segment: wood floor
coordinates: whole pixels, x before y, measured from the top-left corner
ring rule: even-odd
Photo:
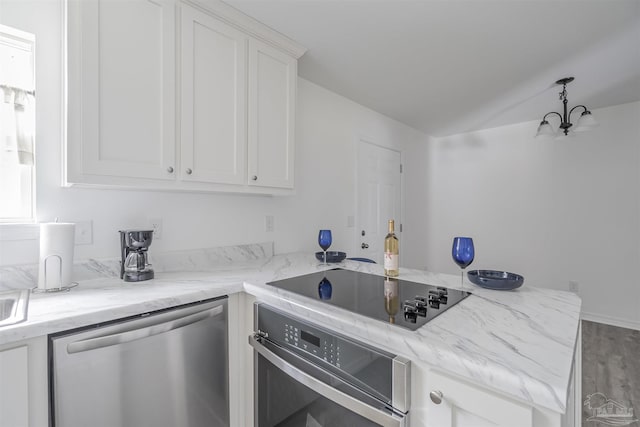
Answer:
[[[582,404],[594,393],[602,393],[605,397],[598,395],[592,396],[593,406],[598,406],[608,399],[615,401],[612,405],[622,411],[626,408],[633,408],[633,415],[630,419],[640,419],[640,331],[601,324],[587,321],[582,321]],[[592,416],[594,411],[583,405],[582,427],[606,427],[615,424],[607,424],[603,422],[587,419]],[[628,424],[616,424],[620,425],[628,425],[632,427],[640,427],[640,421],[635,421]]]

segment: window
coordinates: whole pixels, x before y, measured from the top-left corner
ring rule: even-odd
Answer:
[[[35,36],[0,24],[0,222],[32,222],[34,218],[34,172],[35,154],[34,150],[35,130],[35,76],[34,57]]]

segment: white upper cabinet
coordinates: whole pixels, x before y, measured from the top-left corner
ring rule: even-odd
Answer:
[[[246,70],[248,37],[236,29],[192,7],[182,6],[181,47],[182,56],[181,99],[181,179],[194,181],[233,184],[244,184],[246,177]]]
[[[146,178],[175,180],[172,172],[175,162],[175,3],[171,0],[69,1],[69,70],[68,86],[69,92],[68,181],[94,183],[92,176]]]
[[[288,194],[293,187],[295,106],[297,71],[297,59],[306,51],[298,44],[218,0],[69,0],[68,9],[68,122],[66,183],[193,191],[224,191],[245,193]]]
[[[249,184],[269,187],[294,188],[294,141],[297,64],[296,60],[271,46],[256,40],[250,40],[249,50]]]

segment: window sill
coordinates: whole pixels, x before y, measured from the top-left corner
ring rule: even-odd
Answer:
[[[39,233],[40,231],[39,224],[33,223],[11,224],[13,223],[0,223],[0,241],[10,241],[31,240],[35,240],[39,238]]]

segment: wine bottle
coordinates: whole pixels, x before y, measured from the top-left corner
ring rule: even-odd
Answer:
[[[389,220],[388,224],[389,230],[384,242],[384,275],[390,277],[396,277],[399,273],[399,243],[394,231],[394,220]]]
[[[398,279],[395,279],[387,277],[384,282],[384,288],[385,310],[389,316],[389,323],[394,324],[395,322],[395,317],[398,312],[399,308],[398,291]]]

